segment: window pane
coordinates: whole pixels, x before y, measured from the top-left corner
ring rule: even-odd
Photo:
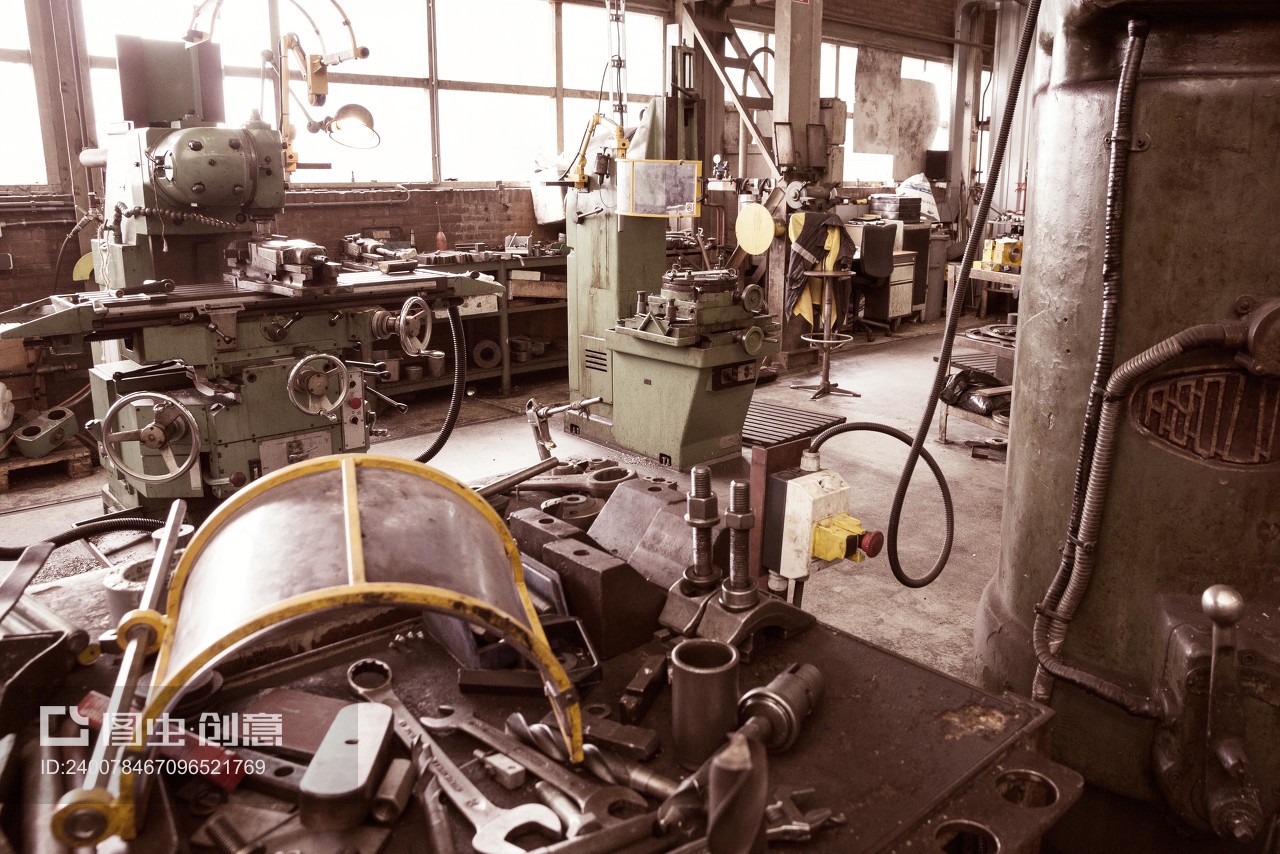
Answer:
[[[838,53],[837,46],[829,43],[823,43],[821,47],[820,62],[820,84],[819,98],[838,97],[836,71],[836,61]]]
[[[335,73],[343,72],[418,77],[425,77],[428,71],[426,0],[379,0],[375,3],[345,3],[359,46],[369,48],[369,57],[358,61],[346,61],[332,68]],[[296,32],[305,53],[328,54],[352,50],[351,37],[332,4],[325,2],[301,2],[310,20],[291,2],[280,3],[282,32]],[[224,9],[237,5],[257,9],[258,2],[225,3]]]
[[[0,158],[0,184],[47,184],[48,178],[44,153],[39,110],[36,94],[34,76],[30,65],[17,63],[0,63],[0,90],[7,93],[5,108],[7,120],[13,128],[23,128],[22,132],[6,134],[5,155]]]
[[[300,169],[294,173],[293,183],[382,182],[427,181],[431,179],[431,152],[427,93],[425,89],[336,83],[330,84],[330,95],[324,108],[307,108],[314,119],[319,122],[347,103],[358,103],[371,111],[381,143],[374,149],[351,149],[334,142],[322,130],[314,134],[307,132],[306,120],[300,112],[293,113],[298,130],[294,145],[300,161],[332,163],[331,169]],[[290,111],[298,109],[293,101]]]
[[[854,152],[845,151],[844,183],[849,184],[871,183],[871,184],[892,182],[894,156],[889,154]]]
[[[0,29],[0,48],[23,50],[29,49],[30,43],[25,12],[25,0],[0,0],[0,20],[4,25]]]
[[[123,113],[118,72],[114,69],[90,69],[89,82],[96,125],[97,143],[105,147],[107,139],[107,129],[112,125],[122,121]]]
[[[858,51],[857,47],[841,46],[839,50],[840,59],[839,66],[838,95],[850,108],[850,114],[855,101],[855,91],[856,73],[858,61]]]
[[[562,8],[562,33],[564,46],[564,87],[599,91],[603,74],[610,58],[608,19],[604,8],[565,4]],[[629,11],[626,16],[626,42],[627,84],[630,94],[647,96],[660,93],[663,89],[663,67],[664,33],[662,19]],[[612,70],[605,79],[606,94],[612,85]]]
[[[554,99],[547,97],[444,90],[440,92],[441,152],[442,178],[462,180],[528,180],[538,161],[549,162],[555,147]],[[566,146],[570,145],[571,129],[566,126]]]
[[[901,77],[905,79],[914,79],[931,83],[934,87],[938,110],[938,124],[934,136],[929,144],[929,149],[950,149],[949,125],[951,109],[951,67],[945,63],[902,57]]]
[[[770,52],[774,45],[774,38],[772,34],[739,27],[737,31],[749,56],[755,52],[754,65],[762,74],[771,90],[774,86],[773,77],[774,55]],[[747,94],[753,96],[760,94],[749,84]],[[762,50],[769,47],[770,51]]]
[[[86,47],[90,55],[115,57],[115,37],[118,33],[169,41],[179,41],[186,34],[191,18],[192,4],[162,0],[114,0],[107,2],[100,0],[82,0],[81,5],[85,28]],[[228,11],[244,4],[239,2],[230,2],[225,4]],[[219,18],[219,29],[226,22],[225,14]]]
[[[437,27],[438,73],[442,79],[494,83],[516,83],[545,86],[554,86],[554,58],[552,48],[552,9],[547,0],[439,0],[436,4]]]

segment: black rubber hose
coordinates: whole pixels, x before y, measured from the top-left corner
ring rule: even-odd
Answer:
[[[932,455],[921,446],[919,453],[935,476],[943,502],[945,525],[945,540],[940,556],[930,573],[920,578],[915,578],[903,575],[898,568],[894,568],[894,575],[905,586],[916,588],[928,585],[938,577],[949,558],[954,538],[954,508],[949,486],[940,467]],[[816,453],[827,440],[837,435],[850,432],[873,432],[897,438],[905,444],[914,447],[912,437],[904,431],[890,426],[873,422],[857,422],[833,426],[811,440],[809,451]]]
[[[93,536],[112,532],[133,530],[146,531],[153,531],[164,527],[164,521],[138,517],[124,517],[93,522],[67,530],[50,537],[40,538],[40,542],[51,542],[58,547]],[[17,560],[26,547],[18,547],[0,546],[0,560]]]
[[[53,293],[58,293],[59,285],[65,252],[71,241],[91,222],[100,218],[97,211],[90,211],[79,220],[64,238],[59,248],[55,262],[53,282]]]
[[[417,462],[426,463],[436,456],[448,440],[456,424],[465,392],[466,368],[466,342],[459,309],[455,306],[450,306],[447,311],[449,326],[453,341],[454,371],[451,397],[444,423],[432,444],[427,450],[415,458]]]
[[[895,578],[905,586],[915,588],[924,586],[937,577],[945,566],[948,550],[925,576],[913,577],[906,574],[898,558],[898,535],[904,501],[916,466],[924,451],[923,447],[949,370],[953,345],[964,300],[968,288],[973,261],[976,256],[999,177],[1022,83],[1026,63],[1033,41],[1041,0],[1030,0],[1023,24],[1017,56],[1013,67],[1001,125],[993,149],[987,180],[969,235],[952,296],[935,377],[926,406],[897,486],[891,509],[886,535],[888,560]]]
[[[1113,370],[1122,266],[1123,215],[1134,97],[1148,29],[1147,21],[1134,19],[1128,22],[1128,41],[1120,75],[1114,112],[1107,188],[1104,238],[1102,307],[1097,356],[1087,404],[1075,475],[1071,512],[1059,567],[1042,601],[1042,607],[1051,612],[1056,610],[1069,581],[1075,563],[1081,517],[1094,457],[1098,426],[1106,386]]]

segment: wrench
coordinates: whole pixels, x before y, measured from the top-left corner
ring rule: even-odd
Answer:
[[[348,684],[354,694],[367,701],[383,703],[392,709],[395,717],[394,730],[413,755],[417,751],[422,772],[429,771],[439,782],[441,788],[476,829],[471,847],[480,854],[523,854],[524,849],[507,840],[511,835],[526,828],[537,827],[554,836],[560,835],[560,821],[553,811],[541,804],[523,804],[512,809],[503,809],[492,803],[432,740],[428,733],[392,689],[392,671],[389,665],[377,658],[366,658],[351,664],[347,673]]]
[[[619,785],[603,786],[591,782],[555,762],[517,738],[478,719],[470,707],[456,702],[452,707],[442,706],[439,710],[443,715],[438,717],[424,716],[419,720],[428,729],[434,731],[459,730],[509,757],[523,766],[530,772],[558,788],[573,799],[581,813],[593,815],[605,824],[616,823],[610,808],[623,804],[631,804],[643,809],[648,806],[643,796],[631,789]]]
[[[611,466],[579,474],[563,475],[549,475],[534,477],[521,484],[521,489],[546,491],[557,493],[584,492],[596,497],[603,498],[609,497],[620,483],[636,478],[636,473],[634,469],[617,466]]]

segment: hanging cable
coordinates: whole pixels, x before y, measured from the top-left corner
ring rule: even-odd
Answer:
[[[465,335],[458,306],[450,306],[447,311],[449,326],[453,341],[454,372],[451,396],[445,420],[437,436],[430,447],[414,459],[418,462],[426,463],[435,457],[444,446],[456,425],[462,402],[465,397],[466,355]]]
[[[970,278],[972,264],[983,236],[983,226],[989,213],[1013,122],[1026,64],[1034,37],[1041,0],[1030,0],[1024,20],[1017,54],[1011,76],[1001,125],[992,154],[989,173],[968,239],[951,301],[934,381],[928,400],[895,492],[886,534],[888,560],[895,578],[906,587],[917,588],[926,586],[938,577],[950,557],[950,537],[934,566],[923,576],[909,576],[900,563],[898,551],[898,537],[905,498],[916,466],[924,451],[923,447],[949,370],[953,345]]]

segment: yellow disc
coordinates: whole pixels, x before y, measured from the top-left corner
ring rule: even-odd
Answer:
[[[758,203],[749,203],[740,209],[735,225],[735,232],[739,245],[747,252],[753,255],[763,254],[768,250],[777,232],[776,224],[771,214],[765,206]]]
[[[93,270],[93,253],[86,253],[78,260],[73,269],[72,276],[73,281],[87,281]]]

